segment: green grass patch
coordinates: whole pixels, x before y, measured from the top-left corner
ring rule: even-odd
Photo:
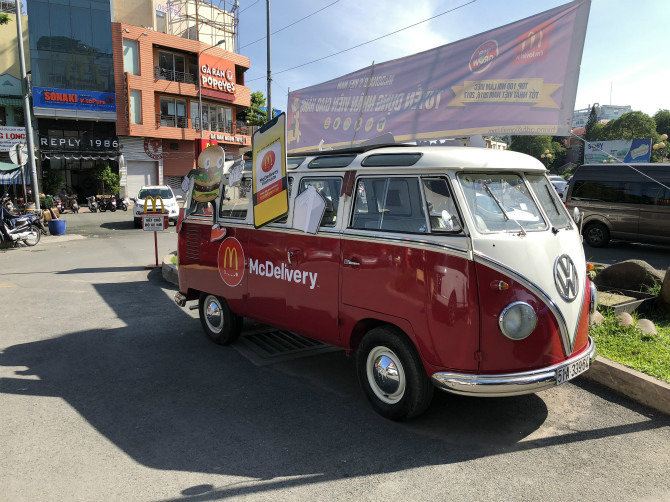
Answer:
[[[178,264],[178,257],[175,253],[175,255],[172,255],[171,259],[171,263],[177,266]]]
[[[651,310],[645,313],[644,317],[655,323],[658,335],[647,335],[632,327],[624,327],[619,325],[611,311],[602,312],[605,319],[601,325],[591,325],[590,333],[596,344],[598,354],[606,358],[666,382],[670,384],[670,315],[656,310]]]

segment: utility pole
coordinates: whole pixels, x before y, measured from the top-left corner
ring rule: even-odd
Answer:
[[[40,208],[39,193],[35,160],[32,123],[30,111],[29,96],[29,83],[27,77],[24,52],[21,14],[21,6],[19,0],[15,0],[17,33],[21,76],[22,92],[24,111],[24,118],[28,151],[28,163],[30,167],[31,179],[32,188],[36,211],[40,213]]]
[[[267,122],[271,121],[273,117],[271,99],[271,54],[270,31],[270,0],[266,0],[267,34]]]

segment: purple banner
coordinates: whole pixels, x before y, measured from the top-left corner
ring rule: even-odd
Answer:
[[[342,148],[349,147],[385,134],[392,134],[396,142],[402,142],[473,135],[569,135],[590,4],[590,0],[580,0],[475,36],[414,55],[372,66],[330,81],[289,93],[287,149],[292,152],[316,150],[323,139],[322,147]]]

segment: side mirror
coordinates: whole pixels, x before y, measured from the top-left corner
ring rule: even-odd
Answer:
[[[447,210],[443,210],[441,214],[442,220],[445,225],[445,229],[448,231],[453,231],[454,227],[452,217]]]
[[[579,207],[575,207],[573,211],[572,217],[576,224],[580,224],[579,223],[582,217],[581,213],[578,208]]]

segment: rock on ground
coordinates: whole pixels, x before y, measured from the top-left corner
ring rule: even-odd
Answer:
[[[641,260],[627,260],[622,262],[609,266],[602,270],[596,277],[595,282],[598,288],[610,288],[625,289],[639,292],[642,286],[654,287],[656,283],[664,282],[663,275],[647,263]]]
[[[616,317],[620,325],[625,327],[634,325],[634,320],[630,314],[626,312],[619,313]]]
[[[657,330],[653,322],[647,319],[640,319],[637,321],[636,328],[645,334],[650,335],[657,335]]]

